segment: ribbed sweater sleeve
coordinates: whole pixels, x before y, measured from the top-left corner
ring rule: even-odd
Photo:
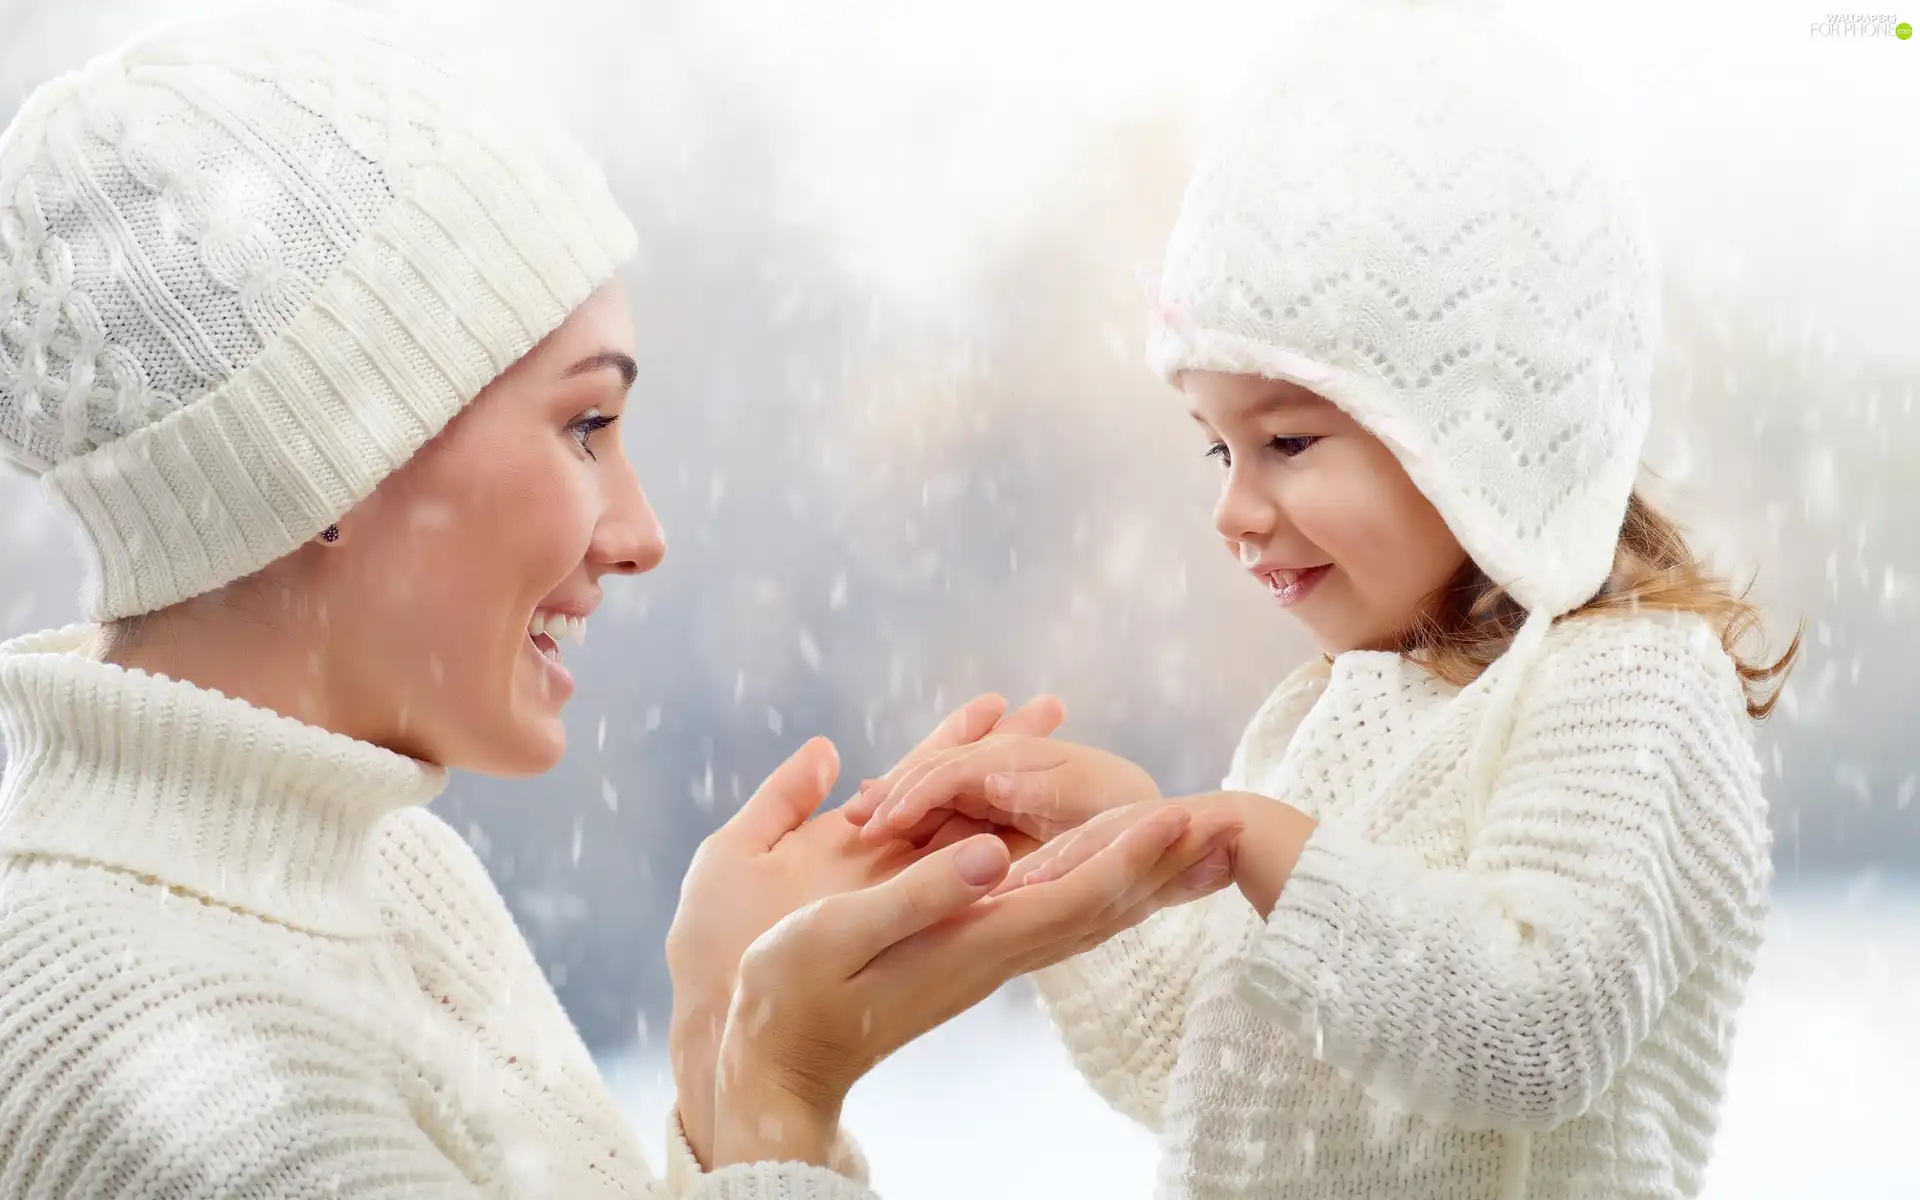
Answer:
[[[1090,951],[1033,975],[1043,1004],[1078,1069],[1098,1094],[1118,1111],[1156,1132],[1160,1130],[1168,1078],[1174,1065],[1193,988],[1203,958],[1205,901],[1165,910]]]
[[[1354,1075],[1369,1091],[1428,1117],[1466,1128],[1548,1129],[1589,1110],[1700,960],[1735,931],[1750,932],[1763,920],[1771,873],[1765,811],[1731,662],[1702,622],[1606,622],[1541,662],[1521,699],[1478,842],[1462,870],[1431,869],[1402,848],[1376,845],[1342,824],[1326,822],[1313,834],[1243,970],[1246,998],[1318,1057]]]

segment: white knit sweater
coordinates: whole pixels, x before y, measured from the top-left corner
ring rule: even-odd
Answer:
[[[443,771],[186,684],[89,660],[80,652],[87,630],[78,627],[0,645],[0,716],[8,753],[0,797],[0,1197],[192,1200],[214,1197],[668,1197],[853,1200],[871,1193],[844,1175],[799,1165],[741,1165],[703,1177],[675,1129],[667,1182],[658,1182],[485,871],[461,838],[421,806],[444,786]],[[841,1169],[864,1179],[856,1154]]]
[[[1270,918],[1263,924],[1236,890],[1163,914],[1093,952],[1038,975],[1043,997],[1081,1070],[1108,1101],[1162,1135],[1161,1196],[1296,1200],[1693,1197],[1702,1189],[1738,1009],[1761,938],[1771,871],[1765,806],[1735,670],[1699,617],[1649,613],[1572,619],[1556,626],[1524,686],[1478,839],[1467,845],[1461,811],[1466,747],[1502,660],[1466,689],[1451,688],[1393,654],[1356,651],[1296,671],[1258,712],[1240,744],[1225,788],[1276,796],[1320,821]]]

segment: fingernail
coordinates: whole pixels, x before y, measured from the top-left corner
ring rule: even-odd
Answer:
[[[974,886],[980,886],[997,879],[1001,870],[1001,849],[993,843],[982,841],[963,846],[955,855],[955,868],[965,883]]]
[[[993,774],[986,777],[985,784],[988,795],[994,800],[1005,800],[1011,792],[1011,778],[1004,774]]]

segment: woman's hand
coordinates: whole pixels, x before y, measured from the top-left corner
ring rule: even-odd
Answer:
[[[1156,783],[1145,770],[1120,756],[1089,747],[1041,738],[1000,734],[925,757],[864,805],[856,801],[845,807],[848,818],[862,823],[862,839],[877,846],[903,837],[915,841],[944,811],[1014,829],[1042,844],[1108,810],[1161,799]]]
[[[989,898],[1010,866],[1005,844],[991,835],[974,836],[922,858],[884,884],[819,900],[785,919],[754,944],[744,959],[721,1053],[715,1164],[776,1158],[823,1162],[846,1093],[871,1067],[900,1047],[982,1000],[1011,978],[1081,952],[1152,914],[1164,887],[1208,854],[1213,835],[1191,830],[1192,815],[1178,805],[1136,822],[1066,877]]]
[[[741,959],[748,946],[781,919],[817,898],[869,886],[890,878],[921,855],[976,832],[980,825],[940,814],[922,832],[928,845],[862,843],[854,826],[832,818],[809,820],[830,792],[838,773],[838,756],[827,739],[813,739],[777,768],[739,811],[703,843],[688,870],[665,949],[675,992],[669,1039],[683,1125],[697,1157],[705,1161],[710,1148],[714,1062]],[[1042,736],[1056,728],[1063,716],[1058,700],[1045,695],[1009,714],[1001,697],[986,694],[957,709],[908,755],[896,772],[933,754],[971,742],[997,729]],[[1009,838],[1009,851],[1024,854],[1032,844]]]

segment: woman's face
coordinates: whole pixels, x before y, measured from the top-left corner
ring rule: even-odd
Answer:
[[[490,384],[446,429],[340,522],[340,539],[319,554],[333,701],[359,707],[352,719],[367,738],[423,760],[494,775],[515,776],[544,772],[559,760],[566,744],[561,709],[574,690],[560,651],[600,603],[604,576],[647,572],[665,553],[664,536],[623,448],[618,424],[634,374],[632,322],[624,289],[616,280],[595,292],[561,326]]]
[[[1284,609],[1301,621],[1324,654],[1391,646],[1414,622],[1422,608],[1467,560],[1466,552],[1387,447],[1331,402],[1300,385],[1253,376],[1191,371],[1181,381],[1194,416],[1225,474],[1214,520],[1229,549]]]

